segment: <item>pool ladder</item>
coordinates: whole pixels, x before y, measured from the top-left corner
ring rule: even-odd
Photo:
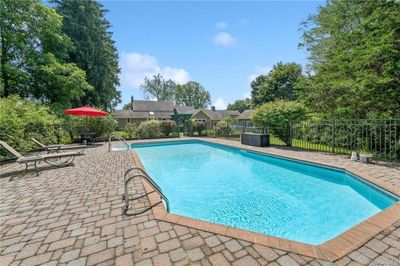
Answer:
[[[108,144],[108,150],[110,153],[111,149],[111,142],[113,137],[120,141],[121,142],[122,142],[125,146],[126,144],[128,151],[130,147],[129,145],[125,139],[119,136],[114,132],[110,134]]]
[[[130,206],[130,201],[144,197],[144,195],[135,198],[131,198],[132,194],[128,189],[128,183],[133,180],[135,179],[133,178],[139,177],[144,178],[152,188],[158,192],[160,196],[161,202],[163,201],[166,207],[168,213],[170,209],[169,202],[168,198],[164,195],[161,189],[154,181],[145,171],[142,167],[134,166],[126,171],[124,175],[124,195],[123,193],[122,198],[125,202],[125,206],[123,208],[123,215],[131,216],[140,214],[145,212],[153,207],[152,205],[151,207],[139,213],[128,213],[128,210],[132,208],[131,204]]]

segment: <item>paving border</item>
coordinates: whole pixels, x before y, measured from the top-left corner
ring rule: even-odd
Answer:
[[[143,183],[150,202],[155,219],[189,227],[226,236],[247,241],[253,243],[262,245],[332,262],[341,258],[360,247],[369,240],[392,225],[400,219],[400,201],[388,208],[347,230],[338,236],[319,245],[312,245],[282,238],[267,235],[228,226],[191,218],[175,214],[168,213],[164,205],[159,203],[160,199],[159,195],[155,193],[152,187],[144,181]],[[387,185],[384,181],[379,180],[359,171],[353,167],[342,168],[332,164],[323,163],[312,160],[302,160],[287,156],[278,155],[239,144],[235,145],[223,144],[212,141],[212,139],[202,139],[195,138],[186,140],[163,140],[151,141],[151,143],[183,141],[200,141],[238,149],[242,149],[270,156],[278,157],[310,164],[315,164],[336,169],[341,170],[354,175],[359,178],[380,188],[388,191],[396,196],[400,196],[400,189],[392,186]],[[145,169],[137,153],[132,148],[131,153],[135,165]],[[137,142],[134,144],[150,143],[149,142]]]

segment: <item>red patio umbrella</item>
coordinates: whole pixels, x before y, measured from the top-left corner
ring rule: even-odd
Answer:
[[[77,108],[69,109],[68,109],[64,111],[64,114],[68,114],[76,116],[86,116],[86,128],[87,126],[87,122],[88,116],[107,116],[108,114],[108,113],[91,107],[89,106],[85,106]]]

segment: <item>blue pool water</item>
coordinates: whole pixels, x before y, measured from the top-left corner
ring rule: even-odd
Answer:
[[[194,218],[311,244],[321,244],[395,203],[397,198],[373,187],[341,171],[299,162],[198,141],[189,141],[185,142],[133,145],[148,173],[162,189],[170,201],[170,212]]]

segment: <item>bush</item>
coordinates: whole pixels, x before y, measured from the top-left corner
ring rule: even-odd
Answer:
[[[193,128],[197,131],[199,136],[201,136],[203,131],[206,130],[207,127],[205,122],[203,121],[195,121],[193,124]]]
[[[70,126],[70,132],[74,135],[78,135],[83,132],[90,132],[97,133],[98,137],[103,137],[104,139],[108,139],[110,134],[116,130],[117,124],[117,120],[113,116],[109,115],[108,116],[98,117],[88,117],[86,125],[86,117],[73,116],[66,119],[67,122]]]
[[[172,133],[176,126],[176,123],[173,121],[162,121],[160,124],[160,128],[161,132],[164,136],[168,136]]]
[[[150,121],[141,122],[138,128],[138,133],[140,137],[145,138],[152,137],[156,137],[160,136],[160,122],[156,120],[148,120]]]
[[[124,131],[126,135],[124,135],[128,138],[132,138],[136,136],[137,135],[138,127],[135,125],[137,124],[127,123],[124,128]]]
[[[216,125],[217,130],[218,134],[225,135],[230,135],[232,132],[232,126],[233,122],[231,118],[229,117],[228,117],[223,120],[219,121]]]
[[[281,100],[278,101],[267,103],[255,109],[255,110],[252,116],[252,120],[257,126],[266,127],[277,137],[286,143],[286,145],[290,146],[290,141],[289,122],[294,123],[306,119],[306,109],[303,104],[295,101],[287,101]]]
[[[19,96],[11,96],[6,98],[0,98],[0,139],[4,141],[21,153],[25,153],[37,146],[28,138],[33,137],[46,144],[58,143],[62,141],[67,142],[71,141],[61,126],[61,120],[49,110],[50,109],[38,101],[30,101],[21,99]],[[8,154],[3,151],[1,156],[10,157]]]

